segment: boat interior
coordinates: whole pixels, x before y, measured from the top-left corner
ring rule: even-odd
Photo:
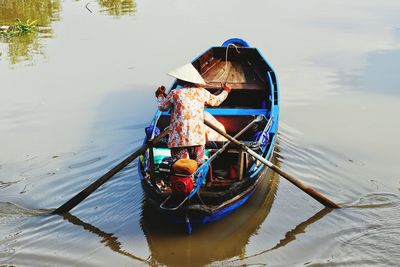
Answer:
[[[269,74],[271,70],[257,50],[253,48],[219,47],[212,47],[192,63],[207,82],[205,89],[217,95],[221,88],[221,84],[228,83],[233,89],[226,100],[219,107],[207,108],[205,109],[223,125],[227,133],[234,136],[250,123],[258,115],[263,115],[267,118],[272,105],[273,98],[270,94],[271,80]],[[212,162],[210,172],[205,190],[224,190],[236,181],[242,180],[255,164],[255,160],[238,148],[231,146]],[[266,123],[250,128],[237,139],[256,146],[259,139],[258,134],[264,130]],[[161,161],[158,157],[168,156],[167,139],[166,138],[154,147],[155,166]],[[225,143],[217,140],[208,140],[206,146],[206,156],[210,156]],[[162,132],[169,125],[170,119],[169,112],[162,112],[156,125]],[[176,81],[170,89],[176,89],[179,85]]]
[[[267,94],[270,90],[269,72],[272,71],[259,53],[257,49],[253,48],[219,47],[213,47],[207,51],[192,63],[202,76],[207,83],[206,89],[212,93],[218,94],[223,83],[227,83],[231,86],[232,90],[228,98],[222,104],[219,108],[237,108],[267,109],[270,105],[271,98]],[[180,85],[176,82],[172,87],[173,90]]]

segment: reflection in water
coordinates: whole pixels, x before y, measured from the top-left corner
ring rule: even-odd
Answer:
[[[9,25],[13,23],[18,19],[25,21],[29,19],[33,20],[37,20],[38,25],[43,26],[49,26],[51,22],[60,19],[60,15],[61,5],[59,0],[0,0],[0,25]]]
[[[38,216],[42,216],[50,214],[53,210],[54,209],[31,209],[19,206],[19,205],[9,202],[0,202],[0,217],[21,217]]]
[[[147,240],[151,253],[150,263],[155,266],[161,265],[174,266],[203,266],[218,261],[222,261],[236,257],[243,258],[245,254],[245,250],[251,236],[255,234],[270,212],[272,205],[278,186],[278,175],[269,172],[263,179],[271,178],[268,183],[264,180],[252,197],[245,205],[235,212],[222,220],[214,223],[210,223],[203,227],[198,227],[189,237],[182,228],[182,225],[178,225],[171,223],[145,201],[143,205],[141,225]]]
[[[125,15],[132,15],[136,13],[136,4],[135,0],[99,0],[98,4],[102,7],[101,12],[107,13],[107,14],[111,16],[118,17]]]
[[[65,213],[62,217],[71,223],[78,226],[82,226],[85,230],[91,231],[90,232],[95,234],[100,237],[101,237],[101,243],[110,248],[114,251],[120,254],[128,257],[134,260],[144,263],[148,264],[148,261],[132,254],[122,249],[122,246],[117,237],[110,233],[105,232],[98,228],[92,225],[81,220],[75,216],[69,213]]]
[[[52,37],[52,33],[51,22],[60,20],[61,0],[0,0],[0,26],[11,26],[19,19],[22,21],[31,20],[35,20],[38,27],[38,32],[15,37],[0,35],[0,43],[4,43],[8,44],[8,57],[11,64],[16,64],[20,62],[28,62],[32,63],[35,55],[39,55],[44,56],[44,45],[40,40],[44,38],[48,38]],[[136,4],[135,0],[99,0],[100,11],[114,17],[119,17],[125,15],[132,15],[136,13]],[[0,50],[0,57],[2,52]]]
[[[37,20],[37,24],[41,26],[49,26],[52,21],[59,20],[60,16],[61,5],[59,0],[0,0],[0,25],[9,25],[15,22],[17,18],[23,21],[25,21],[29,19],[33,20]]]
[[[340,84],[349,85],[354,88],[364,91],[368,91],[381,94],[394,95],[400,95],[400,77],[399,73],[400,65],[400,50],[379,50],[370,52],[366,55],[366,65],[361,70],[354,73],[339,73],[337,79]]]
[[[7,26],[13,25],[18,18],[22,21],[31,20],[36,20],[38,27],[38,33],[31,33],[21,36],[8,37],[0,35],[0,42],[7,43],[8,45],[8,56],[11,64],[15,64],[24,61],[32,61],[34,55],[44,55],[43,49],[43,45],[40,43],[39,38],[47,38],[52,36],[52,31],[50,27],[51,23],[60,19],[61,4],[59,0],[0,0],[0,26],[4,25]]]
[[[370,53],[367,58],[368,62],[363,77],[365,77],[365,84],[366,89],[385,93],[390,94],[398,95],[400,91],[399,89],[400,79],[399,73],[400,65],[400,50],[386,50],[382,51],[378,51]],[[386,81],[383,83],[382,81]]]
[[[243,260],[259,256],[268,252],[281,248],[285,246],[296,239],[297,234],[305,233],[306,228],[311,225],[323,218],[326,215],[332,211],[332,209],[330,208],[325,207],[325,208],[321,210],[317,213],[303,222],[299,224],[293,229],[289,231],[286,233],[284,238],[280,240],[278,244],[277,244],[273,247],[258,253],[251,255],[245,257],[239,260]]]
[[[4,42],[8,43],[8,56],[11,64],[15,64],[23,61],[27,61],[29,62],[33,60],[33,55],[44,55],[43,48],[38,39],[38,33],[31,33],[23,36],[12,37],[8,38],[0,38],[0,42]]]

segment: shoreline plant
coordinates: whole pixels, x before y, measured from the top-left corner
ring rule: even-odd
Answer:
[[[37,26],[34,24],[38,21],[36,20],[30,21],[32,20],[28,19],[25,21],[23,21],[19,19],[17,19],[16,23],[10,26],[1,26],[0,29],[0,35],[2,35],[12,37],[18,36],[26,34],[33,33],[37,31]]]

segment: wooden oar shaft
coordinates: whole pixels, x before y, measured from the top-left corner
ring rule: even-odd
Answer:
[[[240,136],[256,123],[260,123],[262,121],[263,117],[259,116],[253,120],[244,128],[232,138],[235,139],[240,137]],[[229,141],[225,143],[222,148],[221,148],[208,159],[207,162],[208,163],[212,162],[215,158],[224,152],[231,142],[232,141]]]
[[[97,180],[88,186],[58,208],[51,213],[56,214],[60,215],[70,211],[70,210],[76,206],[107,181],[117,173],[124,168],[136,158],[147,150],[149,144],[144,144],[143,146],[130,155],[125,159]],[[152,141],[149,142],[155,144],[168,134],[168,130],[165,130]]]
[[[240,142],[218,128],[208,121],[204,120],[205,125],[209,126],[211,128],[232,142],[264,164],[276,172],[306,193],[322,204],[328,207],[333,208],[339,208],[341,207],[314,189],[306,185],[302,182],[291,175],[282,170],[271,162],[267,160]]]
[[[144,153],[147,147],[148,146],[144,146],[132,154],[113,168],[93,183],[88,186],[68,201],[54,211],[53,213],[61,215],[69,211],[90,195],[93,192],[106,182],[113,176],[125,167],[131,162],[139,155]]]

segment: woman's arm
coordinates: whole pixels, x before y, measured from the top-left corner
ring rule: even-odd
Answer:
[[[155,94],[157,98],[158,105],[158,109],[161,111],[167,111],[172,105],[171,97],[169,97],[173,94],[166,95],[165,90],[166,90],[164,86],[160,86],[162,87],[158,87],[157,92],[156,90]]]
[[[226,99],[228,95],[231,90],[231,87],[224,83],[223,88],[225,90],[218,95],[214,95],[207,91],[208,90],[203,89],[206,95],[205,99],[205,104],[209,105],[210,106],[218,106]]]

